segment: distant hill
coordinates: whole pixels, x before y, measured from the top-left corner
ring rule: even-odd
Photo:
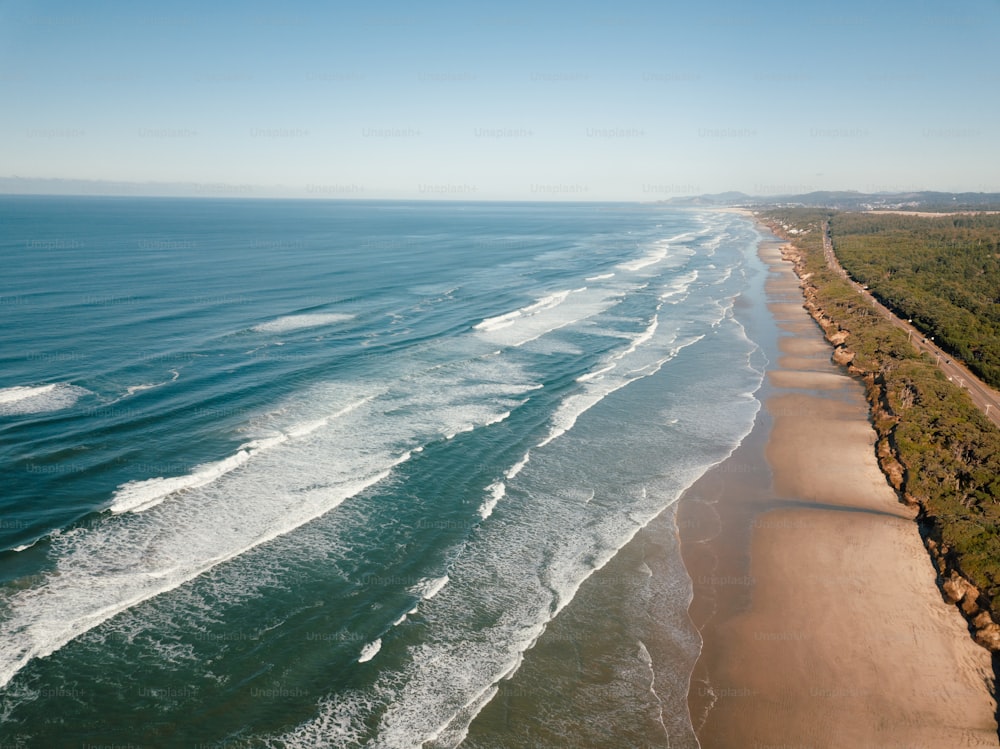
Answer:
[[[865,193],[854,191],[816,191],[803,194],[771,196],[754,196],[739,192],[731,192],[672,198],[663,202],[671,205],[686,206],[702,206],[791,207],[795,206],[828,208],[851,211],[884,209],[890,210],[939,211],[974,210],[1000,210],[1000,193],[978,193],[974,192],[956,193],[929,191],[894,193]]]
[[[744,205],[751,202],[756,202],[757,199],[745,193],[736,191],[729,191],[715,194],[706,194],[698,196],[693,196],[673,198],[662,202],[673,204],[711,206],[725,206]]]

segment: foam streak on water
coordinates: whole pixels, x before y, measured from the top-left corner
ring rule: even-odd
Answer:
[[[82,397],[91,394],[87,389],[67,383],[56,383],[40,386],[17,386],[0,389],[0,416],[40,413],[59,410],[71,407]]]
[[[11,614],[0,623],[0,685],[5,683],[32,658],[50,654],[78,635],[142,601],[172,589],[215,566],[330,511],[344,501],[388,476],[392,468],[411,458],[412,451],[467,426],[495,424],[514,404],[508,396],[525,394],[536,387],[513,367],[478,359],[457,367],[436,368],[394,384],[356,385],[382,393],[358,398],[355,391],[341,386],[332,390],[349,401],[321,419],[313,418],[282,431],[295,437],[267,437],[226,459],[173,479],[151,479],[122,487],[116,494],[112,510],[123,515],[97,526],[60,535],[52,540],[57,569],[43,585],[9,595],[5,602]],[[331,400],[322,388],[295,407],[300,411]]]
[[[349,314],[335,313],[324,313],[322,314],[306,314],[285,316],[254,326],[253,330],[262,333],[284,333],[302,329],[326,326],[351,320],[353,316]]]
[[[265,450],[285,443],[290,439],[300,439],[324,427],[332,421],[353,411],[374,398],[368,395],[326,417],[293,426],[284,432],[254,440],[244,445],[234,454],[222,460],[196,467],[187,475],[168,478],[161,477],[129,482],[120,486],[113,497],[109,509],[115,514],[126,512],[142,512],[159,504],[169,497],[180,492],[205,486],[245,464],[255,455]]]

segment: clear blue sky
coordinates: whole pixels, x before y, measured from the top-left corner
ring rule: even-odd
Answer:
[[[454,2],[133,2],[0,0],[0,176],[194,184],[194,194],[298,195],[311,197],[650,200],[733,189],[763,195],[819,189],[1000,191],[1000,66],[995,55],[1000,19],[999,0],[867,3],[717,2],[704,4],[651,1],[458,3]]]

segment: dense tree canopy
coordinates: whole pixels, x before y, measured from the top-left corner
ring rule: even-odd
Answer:
[[[930,336],[943,348],[964,361],[976,374],[995,387],[1000,387],[1000,215],[990,214],[948,216],[931,218],[892,214],[841,213],[832,218],[831,229],[836,254],[847,271],[858,281],[868,285],[875,296],[900,315],[913,319],[915,325]]]

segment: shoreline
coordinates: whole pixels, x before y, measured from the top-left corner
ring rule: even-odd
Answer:
[[[769,365],[754,429],[729,459],[708,472],[679,500],[678,525],[682,555],[695,592],[688,613],[704,641],[688,690],[688,704],[696,734],[704,749],[774,745],[819,746],[997,746],[996,705],[988,688],[994,678],[990,654],[973,642],[960,615],[942,599],[935,583],[936,573],[919,536],[913,509],[901,504],[876,463],[872,428],[862,386],[831,362],[832,348],[803,306],[803,294],[789,262],[781,257],[781,240],[761,240],[757,252],[768,268],[765,300],[779,330],[777,361]]]

